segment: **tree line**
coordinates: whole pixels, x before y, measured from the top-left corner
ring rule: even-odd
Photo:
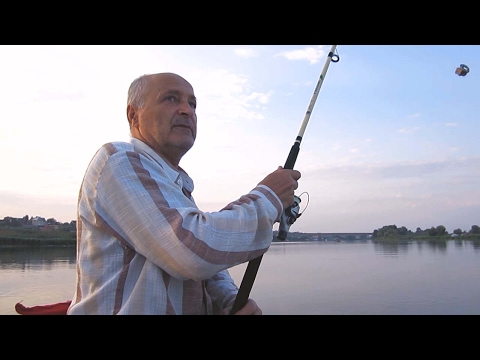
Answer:
[[[422,230],[419,226],[415,232],[408,229],[404,226],[398,227],[395,225],[386,225],[381,228],[374,230],[372,234],[372,239],[385,238],[398,238],[441,237],[448,237],[452,236],[448,232],[445,226],[441,225],[427,229]],[[472,225],[470,231],[463,231],[462,229],[458,228],[453,231],[454,236],[477,237],[480,235],[480,227],[477,225]]]
[[[29,228],[34,228],[34,219],[37,218],[45,220],[43,225],[54,226],[60,229],[70,230],[76,228],[76,220],[71,221],[62,223],[58,221],[54,218],[48,218],[46,219],[42,217],[34,216],[36,217],[25,215],[24,217],[18,218],[7,216],[0,220],[0,227],[18,228],[22,227],[26,228],[31,227]]]
[[[423,230],[418,226],[415,232],[408,229],[404,226],[397,227],[396,225],[387,225],[374,230],[372,234],[372,239],[389,238],[418,238],[441,237],[448,237],[452,236],[443,225],[434,226]],[[32,230],[36,228],[32,224],[32,220],[39,217],[30,217],[26,215],[22,218],[16,218],[8,216],[0,220],[0,229],[13,228],[20,228]],[[466,231],[459,228],[455,229],[452,234],[455,236],[460,236],[464,238],[476,238],[480,239],[480,227],[477,225],[472,225],[470,230]],[[76,221],[67,222],[63,223],[59,222],[54,218],[47,218],[45,221],[46,225],[55,226],[57,229],[67,231],[74,231],[76,228]]]

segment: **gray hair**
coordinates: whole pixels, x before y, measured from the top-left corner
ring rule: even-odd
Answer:
[[[145,74],[135,79],[131,84],[128,90],[127,105],[133,105],[139,108],[143,107],[145,102],[144,95],[144,90],[147,83],[149,74]]]

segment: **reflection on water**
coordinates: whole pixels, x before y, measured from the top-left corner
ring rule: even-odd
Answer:
[[[472,241],[473,247],[478,251],[480,251],[480,240],[474,240],[476,241]]]
[[[375,252],[380,255],[389,256],[396,256],[407,253],[408,249],[411,245],[411,242],[403,241],[372,241],[374,245]]]
[[[330,314],[386,315],[419,314],[480,314],[480,287],[477,282],[480,275],[480,241],[421,241],[377,242],[370,240],[360,241],[354,240],[338,242],[331,241],[274,243],[262,259],[250,296],[255,299],[265,314]],[[29,306],[70,300],[74,293],[75,279],[75,247],[54,247],[48,248],[0,248],[0,314],[15,314],[14,307],[15,303],[23,300],[24,305]],[[246,268],[246,262],[229,270],[237,284],[241,284]]]
[[[30,306],[53,303],[72,299],[74,293],[75,279],[75,258],[76,250],[74,245],[64,247],[0,247],[0,314],[7,315],[16,314],[14,307],[17,302],[22,302],[25,306]]]
[[[29,248],[19,247],[0,247],[0,269],[15,268],[23,268],[39,266],[51,267],[54,264],[61,262],[66,262],[70,264],[75,264],[75,258],[76,250],[75,246],[54,247],[33,247]]]
[[[317,314],[340,315],[381,315],[480,314],[480,287],[477,280],[480,275],[480,252],[477,245],[467,240],[460,245],[451,241],[439,242],[427,241],[374,242],[370,240],[365,242],[350,241],[295,244],[282,243],[274,244],[264,256],[250,295],[255,299],[265,314],[291,314],[304,315]],[[247,267],[243,263],[230,271],[236,282],[241,283]]]
[[[391,256],[396,256],[405,254],[409,251],[413,250],[416,246],[419,252],[423,250],[443,253],[447,252],[448,243],[453,244],[454,247],[459,249],[463,247],[473,248],[474,251],[480,251],[480,240],[469,241],[461,240],[427,240],[423,241],[407,240],[402,240],[380,241],[372,240],[375,250],[378,255]]]

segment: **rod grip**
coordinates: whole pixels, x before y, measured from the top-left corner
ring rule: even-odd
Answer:
[[[293,169],[293,167],[296,161],[300,148],[300,144],[297,137],[297,140],[292,146],[284,166],[285,169]]]
[[[245,306],[248,300],[250,292],[261,262],[263,255],[249,261],[242,281],[233,306],[231,310],[230,315],[236,314],[239,310]]]

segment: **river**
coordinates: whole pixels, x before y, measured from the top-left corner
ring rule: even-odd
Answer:
[[[331,241],[274,243],[263,258],[250,294],[257,302],[265,315],[476,315],[480,314],[480,242],[454,240],[440,241],[404,241],[395,243],[367,241]],[[0,248],[0,314],[15,315],[14,305],[20,301],[27,306],[65,301],[72,298],[75,284],[75,247],[41,247],[37,248]],[[230,269],[232,277],[240,284],[246,269],[246,263]]]

